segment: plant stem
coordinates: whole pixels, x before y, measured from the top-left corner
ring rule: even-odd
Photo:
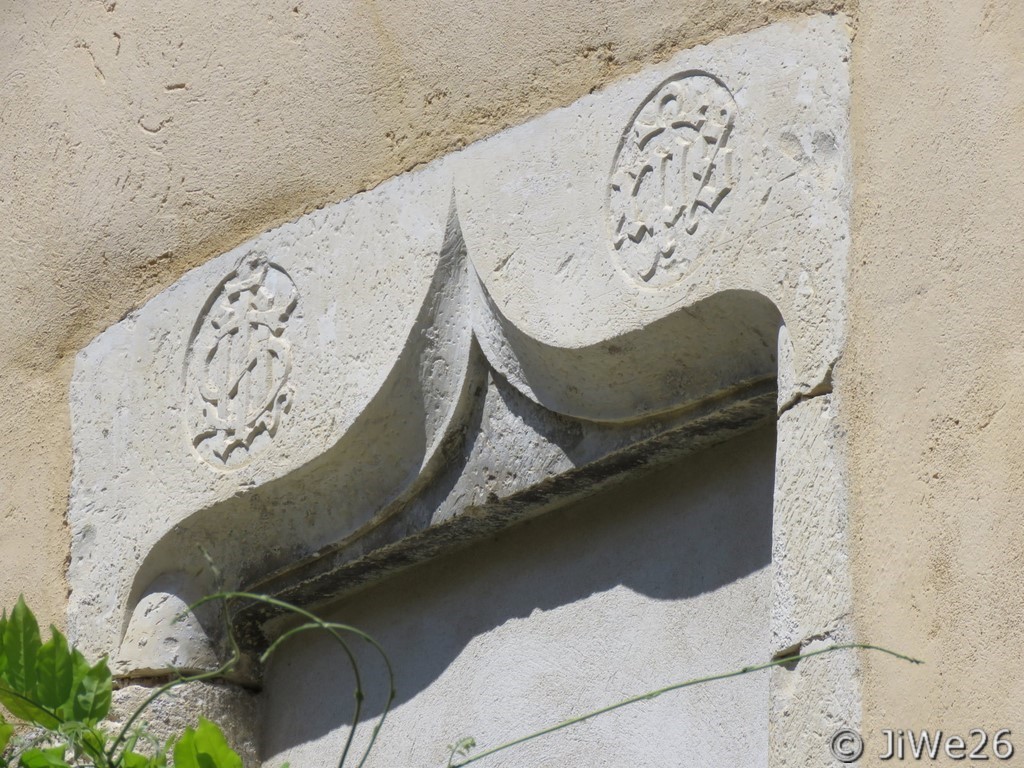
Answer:
[[[389,682],[389,695],[379,722],[372,732],[370,741],[357,767],[362,768],[372,748],[395,695],[394,676],[390,659],[376,640],[366,633],[350,626],[331,622],[326,622],[314,614],[299,607],[266,595],[237,591],[224,591],[205,597],[190,607],[190,611],[207,602],[220,599],[226,603],[233,599],[246,599],[277,607],[307,619],[309,624],[293,629],[275,641],[261,656],[261,661],[265,662],[267,657],[286,639],[309,628],[317,628],[327,632],[340,644],[349,661],[355,680],[355,704],[352,723],[338,766],[343,768],[350,750],[361,715],[364,695],[359,667],[351,650],[343,637],[339,634],[339,630],[354,634],[370,643],[381,656],[386,666]]]
[[[696,685],[735,677],[841,650],[858,649],[878,651],[914,664],[921,664],[925,662],[882,647],[868,644],[852,643],[830,646],[826,648],[773,660],[759,665],[745,667],[734,671],[688,680],[651,691],[567,720],[517,739],[502,744],[470,757],[458,763],[449,763],[449,768],[461,768],[496,753],[548,734],[552,733],[637,702],[653,699],[665,693]]]
[[[105,756],[106,760],[113,766],[120,764],[120,758],[116,761],[114,757],[119,746],[124,742],[131,727],[146,709],[157,699],[176,687],[190,683],[203,681],[220,677],[228,673],[237,665],[241,658],[241,651],[228,620],[227,625],[227,632],[232,651],[231,657],[222,665],[216,669],[190,676],[182,677],[171,681],[159,687],[134,711],[120,731]],[[224,603],[225,616],[227,611],[227,599]]]

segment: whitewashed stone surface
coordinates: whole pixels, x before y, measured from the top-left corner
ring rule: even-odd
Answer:
[[[484,343],[493,364],[549,406],[588,418],[629,418],[638,407],[622,389],[622,377],[637,385],[670,365],[666,355],[700,361],[703,370],[694,373],[694,393],[756,359],[756,350],[742,348],[733,335],[743,313],[756,313],[753,302],[734,295],[718,323],[677,323],[661,345],[650,336],[641,351],[618,358],[618,366],[576,372],[579,377],[593,374],[596,393],[589,389],[585,400],[569,391],[574,377],[563,370],[580,362],[562,348],[578,349],[700,309],[709,298],[747,290],[770,300],[781,313],[795,346],[793,391],[815,388],[837,355],[843,340],[843,292],[849,227],[848,41],[842,17],[818,17],[791,25],[780,24],[681,53],[669,62],[468,148],[454,162],[458,211],[470,255],[501,311],[515,330],[555,349],[533,351],[536,361]],[[711,99],[730,102],[727,159],[703,157],[712,169],[691,159],[685,169],[668,161],[665,174],[649,170],[629,231],[637,231],[636,218],[656,229],[637,244],[618,234],[623,166],[614,159],[649,109],[649,99],[672,97],[665,83],[707,82],[710,74],[716,81]],[[660,166],[669,148],[707,142],[688,125],[675,130],[674,142],[663,141],[627,164],[631,170]],[[697,86],[684,86],[670,107],[696,121],[704,104]],[[714,186],[722,196],[714,209],[696,207],[696,237],[685,233],[687,204],[708,199]],[[672,259],[657,259],[651,279],[642,278],[663,239],[679,241]],[[703,188],[691,176],[702,169],[709,178]],[[663,221],[678,214],[682,218],[670,229]],[[681,170],[692,174],[678,183],[673,177]],[[671,206],[661,205],[666,185]],[[775,351],[774,328],[768,347]]]
[[[388,648],[397,670],[398,695],[367,768],[441,768],[447,764],[447,744],[472,734],[485,749],[615,701],[685,679],[736,669],[768,655],[771,581],[772,489],[775,437],[770,424],[734,440],[558,510],[498,538],[367,589],[328,609],[327,616],[366,628]],[[548,768],[552,766],[762,768],[768,764],[770,674],[766,672],[664,695],[531,742],[479,762],[502,768]],[[352,703],[343,659],[326,638],[311,638],[285,646],[265,676],[264,766],[334,766],[348,731]],[[362,653],[367,690],[366,717],[356,732],[356,748],[364,747],[381,708],[383,680],[378,659]]]
[[[773,26],[687,51],[566,107],[257,237],[192,272],[97,339],[79,355],[72,384],[74,474],[69,516],[72,529],[70,632],[88,653],[120,648],[119,671],[126,675],[209,665],[213,619],[148,644],[166,610],[214,587],[199,544],[207,547],[229,585],[255,584],[344,546],[380,547],[457,515],[480,495],[498,501],[659,433],[691,405],[779,378],[778,400],[790,421],[807,422],[806,399],[829,393],[844,339],[844,281],[849,243],[849,36],[842,16],[822,16]],[[845,475],[835,460],[833,438],[806,426],[802,438],[781,437],[777,494],[815,492],[800,465],[813,464],[845,512]],[[805,552],[790,583],[776,583],[775,638],[798,639],[836,618],[837,600],[796,596],[792,590],[820,590],[822,571]],[[776,557],[791,558],[810,510],[777,500]],[[816,539],[845,548],[845,517]]]

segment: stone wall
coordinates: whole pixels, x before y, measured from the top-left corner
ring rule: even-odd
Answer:
[[[962,0],[958,2],[657,2],[547,7],[518,3],[496,20],[491,2],[445,7],[412,3],[385,13],[372,4],[322,6],[290,2],[255,12],[247,3],[135,5],[125,0],[76,6],[58,1],[4,8],[0,28],[0,250],[11,286],[0,375],[7,396],[0,408],[6,437],[0,458],[0,599],[8,605],[21,590],[45,618],[63,621],[69,539],[65,524],[72,456],[67,398],[74,355],[94,337],[193,267],[267,229],[575,99],[698,43],[823,10],[846,12],[852,33],[853,251],[848,277],[850,341],[834,370],[841,435],[849,439],[847,484],[852,488],[854,626],[858,637],[924,656],[929,664],[919,670],[868,659],[863,678],[865,727],[1013,727],[1022,692],[1016,649],[1020,647],[1017,405],[1016,318],[1022,313],[1016,276],[1024,197],[1017,183],[1024,145],[1019,130],[1024,92],[1024,14],[1013,0]]]
[[[74,354],[93,337],[192,267],[275,225],[352,194],[489,134],[574,100],[592,89],[684,48],[779,19],[838,5],[834,0],[717,0],[608,3],[597,7],[532,3],[505,6],[497,18],[491,1],[390,4],[281,2],[256,6],[244,0],[213,5],[186,0],[144,4],[108,1],[79,4],[51,1],[3,7],[0,43],[0,252],[11,287],[0,376],[7,397],[0,408],[6,438],[0,463],[0,512],[5,522],[0,561],[18,564],[0,572],[0,603],[10,604],[23,590],[43,617],[62,622],[68,537],[64,524],[71,463],[67,394]]]
[[[222,627],[212,614],[175,624],[183,606],[216,589],[209,558],[227,584],[313,606],[460,547],[473,548],[517,522],[593,497],[618,482],[637,482],[662,465],[779,418],[773,489],[766,641],[742,643],[749,664],[791,649],[850,639],[845,441],[836,427],[832,374],[844,343],[846,257],[849,246],[849,28],[843,16],[816,15],[693,47],[556,110],[263,234],[195,270],[97,337],[78,355],[71,389],[73,452],[69,636],[93,655],[114,647],[113,670],[128,680],[213,668]],[[829,723],[861,720],[855,658],[839,658],[769,675],[763,708],[773,765],[818,764]],[[735,577],[685,609],[687,632],[697,637],[723,599],[738,616],[751,600]],[[266,609],[251,605],[231,617],[244,647],[258,653],[281,629]],[[716,651],[693,670],[714,671],[741,663]],[[264,706],[291,709],[287,690],[264,693]],[[657,642],[645,649],[633,641],[637,656],[673,656]],[[400,650],[389,625],[390,608],[373,620]],[[708,755],[727,747],[725,735],[699,747]],[[726,536],[745,538],[746,528],[734,520]],[[476,715],[483,704],[470,701],[459,715]],[[333,685],[307,695],[333,700]],[[481,598],[468,597],[468,611],[482,609]],[[398,719],[420,721],[415,706]]]

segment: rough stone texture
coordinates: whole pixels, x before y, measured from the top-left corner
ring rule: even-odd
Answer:
[[[492,374],[469,424],[478,426],[448,456],[447,468],[420,485],[415,495],[398,503],[376,527],[359,537],[319,552],[317,556],[279,571],[249,586],[249,590],[269,594],[297,604],[310,605],[336,598],[417,563],[494,536],[515,523],[586,498],[626,480],[634,480],[686,456],[698,453],[774,420],[775,382],[766,382],[683,410],[679,413],[625,427],[581,422],[547,412]],[[277,633],[279,619],[265,623],[278,612],[255,603],[235,608],[236,630],[243,644],[260,646]]]
[[[773,594],[773,652],[780,652],[848,621],[852,603],[849,575],[849,514],[846,481],[845,438],[838,421],[836,398],[832,395],[823,395],[800,402],[782,413],[777,422],[779,448],[776,472],[773,554],[775,587]]]
[[[773,520],[772,650],[776,656],[810,652],[835,644],[853,642],[851,578],[849,563],[850,542],[846,456],[846,439],[838,418],[837,395],[823,394],[794,404],[780,415],[777,425],[777,452]],[[772,670],[770,730],[771,766],[801,766],[842,765],[827,751],[832,735],[840,728],[857,728],[862,720],[858,651],[846,650],[797,662],[792,668],[778,667]]]
[[[970,0],[948,3],[863,1],[855,57],[855,245],[851,283],[851,345],[840,367],[848,384],[840,413],[850,438],[850,477],[855,530],[853,559],[858,635],[925,658],[921,668],[873,656],[865,659],[865,725],[881,754],[880,728],[940,727],[965,734],[970,728],[1019,727],[1024,690],[1024,604],[1019,597],[1024,574],[1024,528],[1021,524],[1022,453],[1020,428],[1024,415],[1020,319],[1024,313],[1020,263],[1024,231],[1024,198],[1019,175],[1024,163],[1024,6],[1014,0]]]
[[[451,458],[443,449],[463,437],[497,445],[494,464],[525,451],[540,458],[546,442],[567,443],[547,414],[572,420],[574,464],[585,463],[652,432],[650,421],[774,376],[780,311],[788,330],[786,400],[817,391],[828,379],[843,339],[842,284],[848,238],[847,33],[842,18],[820,16],[701,46],[523,126],[267,233],[194,271],[104,334],[80,354],[73,387],[75,478],[72,494],[71,630],[92,652],[116,644],[128,625],[141,634],[124,641],[147,672],[160,662],[137,654],[151,608],[168,578],[204,592],[202,542],[232,584],[252,581],[363,535],[386,519]],[[473,430],[473,403],[487,366],[543,410]],[[505,493],[529,486],[528,472]]]
[[[431,459],[460,401],[459,392],[469,378],[469,316],[448,318],[453,298],[465,292],[466,268],[453,280],[446,264],[457,260],[457,250],[438,265],[450,195],[442,166],[396,180],[381,189],[262,236],[257,248],[273,254],[274,273],[288,283],[284,307],[275,304],[284,283],[267,276],[235,291],[249,246],[211,262],[107,332],[82,355],[75,383],[75,428],[92,437],[75,445],[76,473],[71,508],[74,539],[71,581],[95,578],[94,587],[73,594],[71,630],[93,653],[116,642],[127,618],[118,610],[132,587],[137,601],[158,580],[177,573],[184,582],[205,566],[198,545],[205,544],[232,584],[238,582],[237,558],[229,559],[222,548],[282,565],[366,523],[351,517],[375,509],[418,474]],[[215,510],[154,555],[152,546],[189,519],[251,487],[260,487],[302,466],[307,479],[260,509]],[[219,461],[207,430],[218,414],[228,423],[237,416],[259,422],[246,434],[275,448],[260,454],[260,442]],[[299,298],[284,327],[263,337],[227,336],[219,347],[205,334],[243,330],[265,311],[279,322],[294,289]],[[248,356],[257,367],[247,373],[233,394],[231,378],[247,370]],[[348,500],[348,510],[336,506],[341,488],[359,496]],[[278,376],[296,393],[282,404]],[[432,327],[441,335],[415,344]],[[268,413],[281,420],[277,426],[261,421]],[[350,260],[329,258],[340,247]],[[269,391],[274,395],[269,402],[257,401]]]
[[[859,692],[862,662],[857,651],[844,650],[802,660],[791,666],[777,666],[771,672],[769,703],[769,765],[773,767],[841,768],[844,764],[833,756],[829,748],[834,734],[841,729],[859,729],[860,722]],[[854,642],[851,628],[838,623],[800,644],[800,651],[810,653],[833,645]],[[883,754],[880,750],[876,753],[866,753],[862,763],[873,766],[873,757]]]
[[[183,675],[217,668],[218,658],[199,619],[189,611],[189,606],[204,596],[194,592],[194,585],[172,575],[157,586],[152,593],[142,598],[125,631],[125,638],[110,665],[114,675],[121,677],[148,677],[164,675],[172,669]]]
[[[259,739],[258,726],[261,716],[261,700],[257,694],[234,685],[225,683],[196,682],[177,687],[151,704],[134,724],[141,725],[162,744],[171,736],[178,736],[188,727],[195,727],[200,716],[215,720],[223,731],[228,741],[243,759],[245,766],[259,767]],[[127,720],[154,690],[151,686],[132,684],[115,691],[108,728],[116,734]]]
[[[6,436],[0,451],[0,563],[0,604],[9,606],[22,590],[42,618],[62,621],[66,594],[62,576],[69,541],[62,525],[70,473],[70,431],[66,403],[74,353],[102,330],[192,267],[265,229],[328,202],[339,200],[449,150],[578,98],[589,90],[681,48],[788,16],[841,6],[838,0],[678,0],[613,1],[582,5],[521,2],[496,5],[489,0],[390,3],[386,13],[374,2],[201,3],[183,0],[156,3],[45,1],[3,4],[0,40],[0,252],[9,298],[0,357],[0,423]]]
[[[490,541],[407,572],[329,608],[328,615],[370,630],[389,650],[396,668],[399,694],[368,767],[446,765],[448,743],[472,734],[482,746],[492,746],[573,715],[697,675],[732,671],[769,655],[774,428],[766,427],[517,527]],[[603,716],[480,762],[497,766],[766,766],[768,761],[768,672],[673,693]],[[265,767],[336,765],[351,710],[351,679],[337,649],[321,638],[310,637],[284,648],[266,673]],[[355,745],[363,745],[381,706],[381,664],[361,653],[367,680],[367,713]]]

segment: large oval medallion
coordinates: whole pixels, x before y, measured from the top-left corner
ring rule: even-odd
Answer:
[[[684,72],[666,80],[638,108],[622,136],[614,160],[607,199],[612,245],[621,268],[633,279],[652,288],[673,283],[688,274],[697,258],[712,246],[720,228],[713,219],[722,215],[720,208],[737,184],[733,150],[728,146],[738,108],[729,90],[718,78],[703,72]]]
[[[287,335],[288,322],[298,302],[298,290],[287,273],[260,253],[250,252],[240,259],[233,270],[213,292],[194,327],[186,354],[184,376],[187,425],[192,446],[199,456],[214,468],[228,470],[241,467],[273,441],[292,403],[291,350]]]

